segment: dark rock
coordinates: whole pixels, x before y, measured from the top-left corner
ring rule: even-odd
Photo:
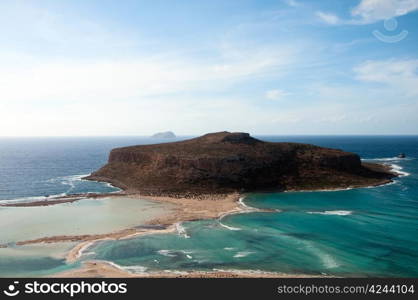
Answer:
[[[334,149],[324,148],[307,144],[266,142],[253,138],[247,133],[239,133],[219,132],[184,141],[160,144],[135,146],[115,149],[111,151],[107,165],[91,175],[88,179],[110,182],[119,187],[148,194],[192,195],[238,191],[305,189],[339,188],[356,186],[375,185],[390,181],[394,175],[375,164],[363,165],[358,155]]]

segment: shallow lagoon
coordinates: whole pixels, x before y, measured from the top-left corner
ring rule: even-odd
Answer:
[[[97,199],[85,199],[73,202],[49,206],[27,207],[0,207],[0,226],[2,229],[0,233],[0,244],[9,243],[59,235],[75,235],[108,233],[137,226],[140,225],[166,211],[167,206],[159,203],[136,198],[112,196],[107,198]]]
[[[79,201],[49,206],[29,207],[0,207],[0,225],[2,229],[0,233],[0,244],[9,244],[9,248],[0,248],[0,276],[40,276],[53,274],[79,266],[79,263],[67,264],[65,260],[66,253],[78,243],[69,243],[37,244],[21,246],[14,245],[16,242],[44,237],[48,237],[60,235],[75,235],[108,233],[142,225],[147,221],[169,210],[169,206],[155,202],[136,198],[112,196],[107,198],[97,199],[84,199]]]

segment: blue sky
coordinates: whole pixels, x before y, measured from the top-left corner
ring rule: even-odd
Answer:
[[[362,0],[316,1],[308,0],[172,1],[46,0],[21,1],[17,0],[2,0],[0,4],[0,136],[44,136],[147,135],[158,131],[171,130],[181,135],[205,133],[224,130],[249,132],[255,134],[418,134],[418,0]]]

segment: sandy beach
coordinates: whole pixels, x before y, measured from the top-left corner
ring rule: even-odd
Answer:
[[[209,272],[198,271],[186,272],[175,272],[177,271],[169,272],[154,272],[132,273],[125,270],[111,263],[100,261],[89,261],[84,263],[81,268],[60,273],[53,275],[57,278],[312,278],[319,277],[321,278],[329,276],[319,275],[297,274],[291,274],[259,271],[247,270],[220,270]]]
[[[165,197],[144,196],[137,194],[130,194],[118,193],[109,195],[85,195],[81,198],[80,195],[47,201],[40,201],[28,203],[21,203],[18,207],[35,206],[43,206],[60,204],[68,202],[83,201],[83,199],[100,198],[114,196],[132,198],[138,198],[167,204],[171,207],[168,212],[158,216],[135,228],[130,228],[114,232],[99,234],[67,235],[62,235],[43,237],[35,239],[15,242],[19,246],[34,244],[47,243],[80,242],[76,246],[69,251],[66,256],[66,261],[70,263],[75,261],[82,255],[83,251],[96,242],[107,240],[117,240],[130,238],[143,235],[169,233],[176,232],[180,223],[186,221],[217,218],[227,214],[234,213],[244,212],[248,209],[239,202],[240,196],[238,193],[215,195],[202,195],[197,198]],[[100,268],[102,273],[110,268]],[[115,273],[114,269],[113,271],[109,271],[109,276]],[[127,276],[129,272],[124,271],[123,276]],[[17,206],[13,203],[4,206]],[[8,245],[0,245],[4,248]]]
[[[232,194],[208,195],[203,195],[197,198],[155,197],[151,196],[114,194],[110,196],[136,198],[169,204],[172,209],[168,212],[154,218],[148,221],[138,228],[131,228],[115,232],[101,234],[85,235],[63,235],[39,238],[31,240],[20,241],[15,244],[19,245],[23,245],[41,243],[48,243],[78,241],[91,241],[107,239],[120,239],[143,234],[149,232],[153,233],[164,232],[170,228],[169,230],[174,230],[173,225],[180,222],[196,220],[216,218],[226,214],[244,211],[247,209],[239,203],[240,196],[237,192]],[[60,202],[53,204],[61,204],[65,201],[69,202],[78,201],[89,198],[86,194],[86,198],[68,199],[56,200]],[[43,201],[39,206],[47,205]],[[157,230],[152,227],[162,227]],[[33,203],[29,206],[35,206]]]

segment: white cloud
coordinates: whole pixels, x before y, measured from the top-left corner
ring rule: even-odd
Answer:
[[[368,61],[358,66],[354,69],[357,79],[368,82],[374,82],[383,84],[387,87],[406,96],[418,96],[418,59],[411,59],[409,60],[396,60],[374,61]]]
[[[411,12],[418,10],[418,0],[361,0],[359,4],[351,10],[352,19],[342,19],[338,16],[332,13],[320,11],[316,12],[316,14],[322,22],[332,25],[344,24],[353,25],[360,25],[371,24],[383,20],[405,15]]]
[[[362,0],[351,12],[352,16],[359,19],[357,19],[352,22],[358,22],[364,24],[368,24],[376,22],[382,20],[407,14],[413,11],[418,10],[418,0]]]
[[[209,98],[207,94],[228,91],[235,84],[242,84],[249,80],[256,80],[272,74],[276,77],[294,60],[292,52],[274,47],[270,49],[235,49],[233,55],[228,51],[222,51],[221,55],[207,59],[188,59],[181,55],[168,55],[133,57],[123,59],[95,60],[90,59],[58,60],[45,59],[41,61],[28,57],[20,64],[1,64],[6,67],[0,69],[0,135],[104,135],[139,134],[171,128],[181,133],[201,133],[207,131],[227,129],[238,130],[245,122],[241,115],[246,115],[255,110],[246,108],[244,104],[224,97]],[[219,111],[213,108],[215,104]],[[189,124],[194,124],[191,130]],[[225,115],[218,112],[225,111]],[[210,115],[211,122],[207,122]]]
[[[339,17],[334,14],[324,12],[320,11],[317,11],[316,14],[319,19],[328,24],[332,25],[336,25],[340,23],[341,22],[339,18]]]
[[[283,90],[277,89],[272,89],[274,90],[270,90],[266,91],[265,96],[267,99],[274,100],[280,100],[289,95],[291,94]]]
[[[0,79],[1,101],[14,101],[19,100],[28,102],[35,101],[89,99],[89,101],[102,101],[106,99],[123,99],[144,96],[155,96],[186,91],[212,90],[221,89],[230,84],[246,80],[252,77],[262,76],[287,65],[292,59],[292,55],[287,51],[276,49],[269,52],[253,49],[249,51],[245,51],[245,55],[233,58],[216,58],[211,61],[186,59],[182,57],[148,57],[130,58],[123,60],[73,60],[47,61],[40,63],[34,61],[28,62],[24,65],[0,69]]]

